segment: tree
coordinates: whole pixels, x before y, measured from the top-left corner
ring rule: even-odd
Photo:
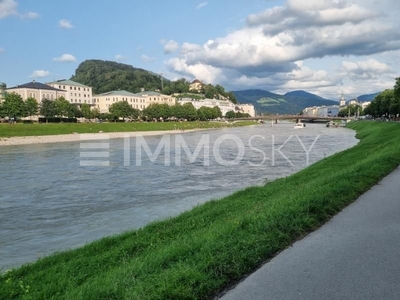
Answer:
[[[125,121],[125,118],[131,117],[135,114],[134,112],[135,110],[131,107],[127,101],[118,101],[120,102],[116,102],[110,105],[109,110],[109,112],[113,115],[118,118],[123,118]]]
[[[37,115],[39,109],[39,105],[35,98],[30,97],[26,100],[25,104],[26,110],[27,115],[30,117],[34,115]]]
[[[69,115],[73,114],[73,108],[71,103],[63,97],[60,97],[54,101],[55,110],[55,114],[59,116],[61,118],[64,116],[71,116]]]
[[[26,107],[24,102],[22,98],[19,94],[13,93],[7,93],[5,97],[5,99],[2,106],[3,106],[4,114],[10,118],[12,118],[17,119],[15,118],[26,116]]]
[[[227,117],[225,118],[231,119],[236,117],[236,115],[234,111],[228,111],[225,116]]]
[[[90,119],[92,116],[91,110],[89,105],[85,103],[86,104],[82,104],[81,109],[82,116],[87,119]]]
[[[195,107],[194,107],[192,103],[188,102],[188,103],[183,104],[182,108],[183,110],[183,114],[184,118],[190,121],[193,121],[197,119],[198,117],[197,111]]]
[[[52,118],[53,117],[57,114],[55,105],[54,101],[48,100],[49,99],[44,99],[41,104],[40,107],[40,114],[46,118],[46,123],[48,122],[48,118]]]

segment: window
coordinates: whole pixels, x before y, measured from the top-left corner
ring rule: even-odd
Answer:
[[[73,93],[71,91],[71,96],[73,96]]]
[[[72,90],[72,87],[70,87],[70,90]]]
[[[76,90],[76,87],[74,87],[74,90]]]
[[[75,93],[75,96],[77,96],[77,93]]]
[[[78,89],[80,92],[80,87]]]
[[[63,86],[64,91],[65,90],[65,86]]]
[[[51,100],[53,100],[53,94],[51,94]]]

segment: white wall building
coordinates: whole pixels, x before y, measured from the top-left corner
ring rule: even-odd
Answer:
[[[53,82],[47,83],[49,86],[66,91],[66,95],[65,97],[70,103],[75,104],[81,104],[85,103],[88,104],[92,104],[92,87],[88,86],[69,80],[60,80]]]
[[[182,104],[182,105],[186,103],[192,103],[195,108],[198,109],[201,107],[207,107],[212,108],[216,106],[220,108],[221,111],[223,116],[225,116],[227,112],[231,111],[244,113],[248,113],[251,117],[255,117],[255,110],[253,105],[249,104],[235,104],[228,100],[224,100],[210,99],[199,100],[187,98],[181,98],[183,99],[178,99],[178,103]]]
[[[305,108],[303,111],[303,115],[305,116],[316,117],[334,117],[338,116],[340,108],[336,105],[332,106],[328,106],[312,107]]]
[[[55,100],[61,97],[66,97],[66,91],[61,89],[55,88],[45,84],[34,81],[28,83],[5,89],[7,93],[15,93],[20,95],[25,102],[28,98],[32,98],[36,99],[40,103],[43,99],[51,100]]]
[[[100,110],[101,113],[108,113],[110,105],[117,102],[122,101],[126,101],[134,108],[140,110],[144,109],[150,105],[155,103],[159,104],[163,104],[174,105],[176,102],[174,98],[170,96],[155,92],[150,91],[137,93],[136,94],[132,93],[122,90],[112,91],[105,93],[93,96],[93,105]]]

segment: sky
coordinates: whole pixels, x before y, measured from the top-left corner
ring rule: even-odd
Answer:
[[[305,90],[329,99],[338,100],[342,94],[347,98],[378,92],[393,86],[400,72],[400,1],[396,0],[275,0],[174,0],[166,1],[154,0],[78,1],[0,0],[0,82],[5,82],[8,87],[26,83],[33,80],[44,82],[71,78],[80,63],[88,59],[96,59],[116,61],[159,73],[172,80],[183,78],[190,80],[198,79],[206,83],[221,84],[228,90],[261,89],[283,94],[295,90]]]

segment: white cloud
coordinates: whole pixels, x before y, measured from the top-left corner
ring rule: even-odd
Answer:
[[[208,2],[203,2],[199,4],[196,6],[196,9],[200,9],[208,5]]]
[[[2,48],[0,48],[0,54],[4,52],[5,50]]]
[[[20,14],[21,18],[26,19],[35,19],[40,17],[40,15],[38,13],[34,12],[29,12],[25,14],[21,14],[21,16]]]
[[[115,60],[118,61],[122,61],[126,60],[126,57],[120,54],[118,54],[115,56]]]
[[[164,52],[165,54],[169,54],[174,52],[178,50],[179,46],[179,45],[176,41],[172,40],[167,41],[165,40],[161,40],[160,43],[163,44],[164,48]]]
[[[9,16],[18,16],[22,18],[23,19],[35,19],[39,17],[40,16],[39,14],[35,12],[21,13],[18,11],[18,3],[14,0],[0,0],[0,19],[5,18]]]
[[[45,70],[36,70],[29,76],[32,78],[41,78],[46,77],[50,75],[50,72]]]
[[[370,59],[363,61],[342,61],[342,67],[343,75],[348,77],[353,81],[369,79],[377,79],[385,75],[390,75],[396,73],[385,63],[380,62],[374,59],[370,58]]]
[[[142,62],[146,63],[150,63],[155,61],[156,59],[157,58],[146,56],[148,55],[141,55],[141,58]]]
[[[73,55],[69,54],[64,54],[59,57],[53,59],[54,61],[59,62],[76,62],[76,58]]]
[[[390,14],[390,5],[381,6],[377,1],[367,0],[369,6],[363,6],[362,0],[344,0],[340,1],[328,0],[287,0],[286,5],[272,8],[260,13],[248,16],[247,25],[240,29],[230,32],[224,36],[214,38],[202,44],[183,43],[178,56],[168,60],[166,64],[170,71],[189,78],[195,77],[207,82],[226,84],[231,88],[254,87],[272,90],[293,89],[303,89],[329,91],[329,87],[338,88],[342,81],[342,76],[353,77],[360,73],[366,78],[376,78],[381,74],[386,74],[400,68],[399,64],[395,67],[378,61],[374,56],[400,49],[400,33],[397,29],[400,25],[399,18],[388,18],[385,14]],[[350,58],[336,66],[331,63],[343,56],[350,57],[357,61],[352,64]],[[320,60],[319,65],[313,68],[308,65],[310,60]],[[361,61],[359,57],[369,57]],[[388,4],[390,0],[381,0]]]
[[[17,10],[18,4],[16,1],[12,0],[3,0],[1,1],[0,2],[0,19],[5,18],[12,15],[16,15],[18,14]]]
[[[71,22],[65,19],[63,19],[59,21],[59,25],[61,28],[68,29],[72,29],[74,27],[71,23]]]

